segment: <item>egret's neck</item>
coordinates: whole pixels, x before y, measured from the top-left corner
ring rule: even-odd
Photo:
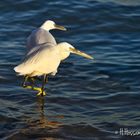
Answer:
[[[65,48],[63,44],[64,43],[60,43],[57,47],[58,47],[61,61],[67,58],[70,54],[71,53],[67,50]]]

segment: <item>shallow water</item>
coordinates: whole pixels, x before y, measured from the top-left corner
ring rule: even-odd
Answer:
[[[0,139],[9,140],[92,140],[133,139],[139,139],[140,135],[134,136],[127,136],[128,133],[120,132],[120,129],[127,129],[130,131],[135,131],[140,133],[140,85],[140,54],[140,38],[140,2],[137,0],[129,1],[119,0],[118,2],[111,0],[100,0],[96,1],[92,0],[84,0],[78,1],[74,0],[68,1],[60,0],[54,1],[16,0],[12,3],[10,0],[0,1],[0,50],[0,133]],[[52,19],[57,23],[65,26],[68,30],[67,32],[57,31],[52,31],[58,42],[66,41],[74,45],[75,47],[88,53],[95,57],[94,61],[86,59],[73,55],[60,65],[58,74],[54,78],[49,78],[49,82],[46,86],[47,96],[43,98],[36,97],[36,92],[21,87],[22,77],[17,77],[12,68],[19,63],[25,52],[25,43],[27,38],[31,31],[42,24],[47,19]]]

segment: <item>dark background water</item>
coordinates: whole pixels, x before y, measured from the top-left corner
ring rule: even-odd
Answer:
[[[15,0],[14,2],[10,0],[0,1],[0,89],[0,139],[15,140],[86,140],[133,139],[139,139],[140,135],[136,136],[127,136],[128,133],[120,133],[119,130],[123,129],[140,133],[140,77],[140,4],[140,0],[135,0],[131,1],[127,0],[100,0],[96,1],[92,0],[73,0],[69,1],[61,0],[50,1],[42,0]],[[69,58],[60,66],[58,74],[54,78],[50,78],[46,88],[48,94],[44,99],[36,97],[36,92],[21,87],[22,78],[15,75],[13,68],[19,63],[25,52],[25,46],[26,40],[31,31],[42,24],[47,19],[53,20],[57,23],[64,26],[69,30],[65,32],[55,30],[51,32],[56,38],[58,42],[66,41],[74,45],[75,47],[88,53],[95,57],[94,61],[89,60],[73,55]]]

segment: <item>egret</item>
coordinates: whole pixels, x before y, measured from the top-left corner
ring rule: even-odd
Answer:
[[[93,57],[85,53],[80,51],[75,48],[70,44],[66,42],[63,42],[56,45],[55,45],[51,43],[45,43],[37,46],[31,49],[26,55],[23,61],[19,65],[14,68],[15,72],[16,72],[20,75],[26,76],[28,77],[41,76],[43,75],[44,76],[41,88],[36,89],[34,89],[39,91],[38,95],[44,96],[45,94],[44,87],[47,80],[47,76],[50,74],[51,74],[55,75],[57,72],[57,70],[62,60],[66,59],[70,54],[71,53],[73,53],[84,57],[89,59],[93,59]]]
[[[32,49],[35,47],[37,47],[42,44],[45,43],[49,43],[53,45],[56,45],[57,44],[55,39],[51,33],[50,34],[50,30],[56,29],[66,31],[66,28],[62,26],[56,24],[54,21],[50,20],[46,20],[41,26],[33,31],[32,32],[27,39],[27,53]],[[25,77],[26,79],[27,82],[28,77]],[[33,81],[36,79],[32,78]]]
[[[58,25],[53,21],[49,20],[48,20],[44,22],[40,27],[33,31],[29,37],[28,36],[27,43],[27,52],[31,50],[32,48],[36,47],[41,44],[46,43],[52,43],[50,44],[56,45],[57,44],[55,39],[49,31],[53,29],[57,29],[61,30],[66,31],[66,28],[62,26]]]

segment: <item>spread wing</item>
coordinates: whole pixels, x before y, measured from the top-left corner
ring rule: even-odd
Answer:
[[[35,30],[34,30],[28,38],[27,41],[27,48],[29,52],[32,48],[39,46],[37,45],[40,45],[46,43],[50,43],[54,45],[56,45],[56,40],[55,39],[50,32],[40,28],[39,28]]]
[[[25,75],[30,74],[36,72],[44,74],[48,74],[56,70],[60,63],[60,60],[59,51],[55,45],[51,45],[46,44],[38,46],[32,50],[27,54],[25,58],[21,64],[14,68],[15,71],[21,75]]]

